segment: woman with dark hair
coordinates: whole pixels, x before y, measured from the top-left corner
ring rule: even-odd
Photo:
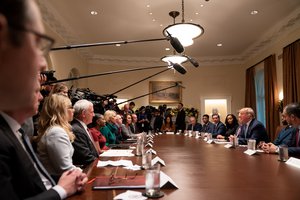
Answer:
[[[161,128],[161,131],[164,132],[174,132],[175,130],[175,126],[172,121],[172,117],[173,116],[170,115],[166,116],[164,123]]]
[[[239,126],[238,121],[235,115],[231,114],[228,114],[225,119],[226,131],[225,136],[220,136],[223,138],[218,137],[218,139],[228,139],[230,135],[234,135],[235,134],[238,127]]]
[[[109,149],[106,145],[106,139],[102,134],[100,131],[101,125],[102,124],[106,125],[105,124],[104,116],[100,114],[96,113],[95,112],[95,116],[93,118],[92,123],[88,125],[88,127],[96,144],[96,149],[99,154],[103,152],[103,150],[107,150]]]

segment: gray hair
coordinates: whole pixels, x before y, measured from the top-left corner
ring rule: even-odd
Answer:
[[[82,113],[82,112],[86,111],[90,106],[93,106],[93,104],[89,101],[85,99],[83,99],[78,101],[74,104],[73,109],[74,107],[74,118],[78,119],[82,118],[80,117]]]

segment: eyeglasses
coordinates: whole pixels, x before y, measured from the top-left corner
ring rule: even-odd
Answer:
[[[38,33],[37,31],[20,26],[15,26],[11,25],[10,27],[16,30],[21,31],[28,32],[33,34],[41,40],[37,43],[37,45],[39,49],[43,54],[43,55],[47,55],[53,46],[55,41],[54,39],[44,34]]]

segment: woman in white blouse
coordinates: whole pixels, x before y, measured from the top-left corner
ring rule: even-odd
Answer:
[[[71,126],[69,123],[73,118],[74,111],[71,102],[69,98],[63,95],[59,94],[53,94],[46,98],[43,105],[39,120],[38,133],[37,142],[38,140],[37,150],[40,160],[43,164],[46,169],[55,180],[59,180],[58,179],[64,171],[76,168],[72,162],[72,158],[74,150],[71,142],[73,142],[75,137],[71,130]]]

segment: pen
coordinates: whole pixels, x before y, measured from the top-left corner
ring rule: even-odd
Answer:
[[[87,182],[87,184],[89,184],[95,181],[96,177],[92,179]]]

